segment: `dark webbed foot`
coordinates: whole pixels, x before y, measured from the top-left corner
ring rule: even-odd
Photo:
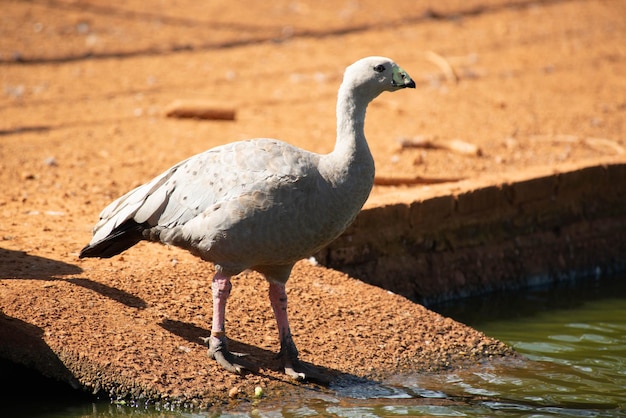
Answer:
[[[277,356],[280,359],[286,375],[298,381],[309,381],[324,385],[328,385],[330,382],[330,377],[326,375],[313,366],[305,364],[299,360],[297,349],[291,338],[285,338],[281,345],[281,349]]]
[[[246,354],[236,353],[231,353],[227,347],[227,340],[225,336],[217,337],[212,335],[209,339],[209,356],[217,361],[217,363],[225,369],[233,373],[239,374],[243,374],[246,370],[251,371],[256,371],[257,367],[243,359]]]

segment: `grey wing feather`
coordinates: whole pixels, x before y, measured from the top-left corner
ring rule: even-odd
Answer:
[[[137,212],[144,204],[147,198],[157,191],[171,174],[173,168],[165,172],[151,181],[130,191],[110,204],[102,210],[99,217],[99,221],[95,226],[93,230],[92,244],[102,240],[108,236],[113,230],[125,222],[134,218]]]
[[[94,229],[92,244],[104,239],[119,226],[130,220],[148,227],[160,227],[170,229],[187,223],[207,210],[212,209],[216,212],[225,202],[229,208],[228,213],[222,212],[217,216],[215,227],[225,227],[229,222],[234,222],[248,210],[254,208],[238,208],[241,198],[247,195],[253,196],[259,189],[270,188],[282,178],[302,175],[302,172],[294,171],[291,159],[302,159],[304,154],[296,148],[281,142],[270,140],[255,140],[233,143],[215,148],[185,160],[158,176],[150,182],[136,188],[112,203],[103,210],[100,216],[100,220]],[[211,231],[195,231],[209,235]]]

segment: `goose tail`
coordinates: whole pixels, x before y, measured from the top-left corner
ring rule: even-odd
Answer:
[[[95,242],[91,242],[82,249],[78,258],[110,258],[124,251],[133,246],[143,239],[144,239],[143,232],[148,225],[138,223],[131,218],[117,227],[109,234],[103,238]]]

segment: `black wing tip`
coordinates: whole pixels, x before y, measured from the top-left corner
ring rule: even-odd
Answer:
[[[92,257],[94,256],[90,254],[90,249],[93,248],[89,245],[87,245],[81,250],[78,256],[79,260],[80,259]]]
[[[110,258],[122,252],[123,250],[115,252],[116,251],[111,251],[112,243],[108,242],[100,242],[93,245],[88,245],[83,248],[80,253],[78,257],[79,259],[88,258]]]
[[[146,224],[140,224],[131,219],[120,225],[115,229],[105,238],[95,243],[86,245],[81,251],[78,257],[79,259],[88,258],[110,258],[123,252],[136,244],[144,238],[142,231],[148,227]]]
[[[121,253],[141,241],[141,236],[137,237],[126,237],[122,240],[112,240],[106,239],[93,245],[88,245],[82,249],[78,257],[79,259],[88,258],[110,258]]]

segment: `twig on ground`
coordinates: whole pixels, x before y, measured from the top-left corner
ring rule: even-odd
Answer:
[[[589,147],[594,149],[605,152],[607,148],[612,150],[618,155],[624,154],[624,148],[620,145],[614,141],[609,139],[603,138],[596,138],[591,137],[583,139],[583,143]]]
[[[459,82],[459,77],[454,69],[448,60],[439,54],[433,51],[425,51],[425,58],[429,61],[436,65],[441,69],[444,74],[445,78],[449,81],[455,84]]]
[[[626,153],[623,147],[615,141],[605,138],[589,137],[583,138],[573,135],[560,135],[550,136],[540,135],[531,137],[531,139],[538,140],[550,140],[554,142],[576,144],[583,145],[600,152],[607,153],[608,150],[618,155]]]
[[[169,105],[164,112],[167,117],[182,118],[190,118],[214,120],[235,120],[235,109],[216,105],[212,103],[199,100],[176,100]]]
[[[434,141],[423,137],[412,138],[402,139],[400,142],[402,148],[414,148],[437,149],[444,149],[463,155],[482,156],[482,150],[476,145],[459,139]]]
[[[415,177],[398,177],[380,176],[376,176],[374,180],[374,184],[380,186],[395,186],[418,185],[438,184],[445,183],[461,181],[465,178],[433,178],[417,176]]]

